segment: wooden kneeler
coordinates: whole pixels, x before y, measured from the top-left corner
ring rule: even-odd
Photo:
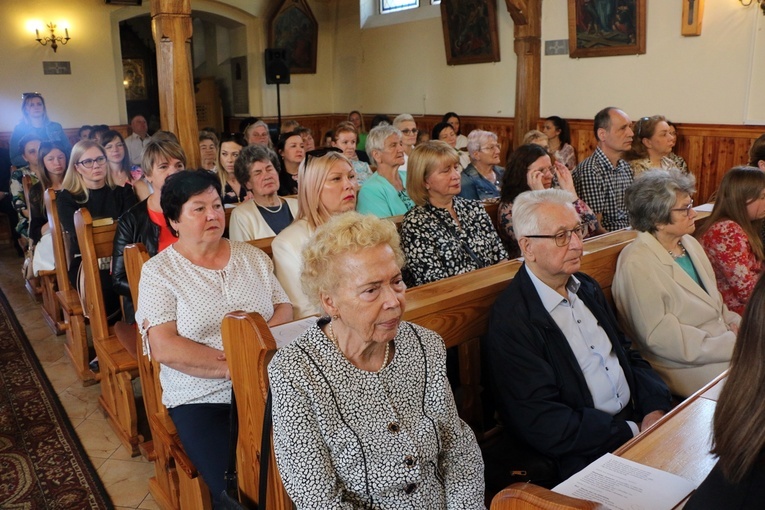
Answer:
[[[94,227],[92,218],[87,209],[81,208],[75,212],[74,219],[75,227],[82,257],[82,271],[85,277],[85,311],[90,320],[91,332],[96,353],[98,357],[101,377],[101,393],[99,400],[110,424],[124,446],[134,456],[139,454],[138,445],[143,442],[143,436],[138,433],[138,424],[132,380],[138,376],[138,363],[125,349],[108,325],[99,271],[98,258],[112,257],[113,241],[116,230],[116,221],[104,226]]]
[[[140,334],[136,332],[138,360],[144,404],[152,434],[155,474],[149,481],[149,490],[158,505],[164,510],[209,510],[212,506],[208,488],[184,451],[173,423],[162,401],[162,390],[159,379],[160,365],[143,352],[143,343]],[[128,245],[124,252],[124,260],[133,303],[137,309],[140,277],[143,264],[150,258],[144,244]]]
[[[44,193],[44,200],[53,244],[55,265],[55,277],[57,290],[55,294],[63,316],[63,323],[57,323],[57,327],[66,331],[65,352],[71,361],[79,379],[87,386],[97,383],[101,379],[101,374],[92,371],[89,366],[90,357],[85,319],[77,291],[71,286],[68,275],[68,267],[69,263],[65,248],[62,229],[59,218],[56,200],[57,196],[54,190],[49,188]]]
[[[260,454],[262,427],[269,384],[267,370],[268,363],[276,352],[276,344],[267,324],[259,314],[239,311],[229,313],[223,318],[222,330],[224,349],[228,363],[238,408],[238,418],[239,432],[237,450],[237,468],[240,496],[242,501],[251,505],[257,502],[261,458]],[[270,510],[292,510],[292,503],[284,487],[276,465],[274,450],[272,446],[268,475],[267,504],[264,506]]]

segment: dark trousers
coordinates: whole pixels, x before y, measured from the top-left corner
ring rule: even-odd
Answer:
[[[225,472],[228,466],[230,425],[230,404],[190,404],[172,408],[168,410],[173,421],[184,449],[210,490],[214,506],[226,486],[224,478]]]

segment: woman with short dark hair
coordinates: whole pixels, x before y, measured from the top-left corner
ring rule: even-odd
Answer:
[[[288,299],[274,275],[272,262],[266,254],[251,245],[227,240],[222,237],[225,221],[219,178],[207,172],[183,171],[169,177],[162,188],[160,202],[168,225],[178,240],[144,264],[141,276],[136,322],[143,339],[143,350],[161,365],[162,402],[167,408],[186,452],[210,489],[215,504],[225,488],[224,474],[228,465],[229,425],[231,394],[230,376],[222,345],[221,322],[226,313],[237,310],[257,312],[272,326],[291,320],[292,312]]]

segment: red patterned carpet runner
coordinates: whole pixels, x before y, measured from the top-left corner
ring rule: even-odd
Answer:
[[[32,510],[53,509],[60,510],[112,509],[113,505],[69,421],[65,412],[4,295],[0,291],[0,509]]]

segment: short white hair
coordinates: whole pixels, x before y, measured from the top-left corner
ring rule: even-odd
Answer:
[[[409,114],[404,113],[397,116],[393,121],[393,126],[395,126],[399,130],[402,123],[408,121],[415,122],[413,116]]]
[[[572,204],[574,197],[570,192],[559,189],[551,188],[551,189],[527,191],[518,195],[513,202],[512,210],[513,224],[516,240],[526,236],[539,234],[541,214],[537,214],[541,206],[549,204],[557,204],[567,206],[574,210]]]
[[[492,132],[481,130],[472,130],[467,137],[467,150],[471,160],[475,160],[474,154],[480,151],[483,144],[490,140],[497,142],[498,139],[496,134]]]

